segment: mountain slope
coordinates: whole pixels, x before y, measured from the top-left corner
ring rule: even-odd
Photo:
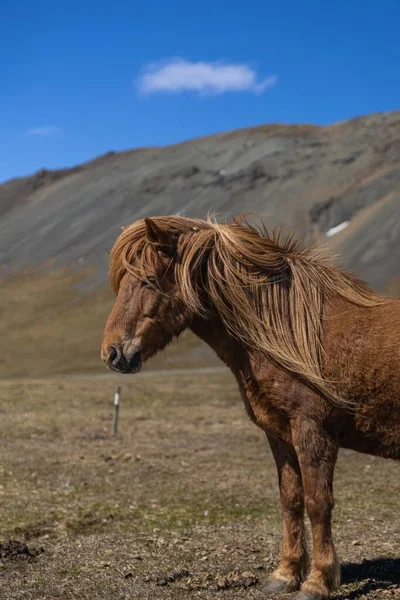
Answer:
[[[374,285],[382,288],[396,275],[400,254],[400,247],[397,243],[400,219],[400,112],[369,116],[322,128],[311,126],[269,126],[237,131],[192,141],[171,147],[146,149],[107,155],[79,167],[61,172],[42,172],[33,177],[0,185],[0,262],[8,273],[26,266],[39,266],[51,258],[64,265],[93,265],[98,267],[96,276],[92,275],[92,285],[100,285],[105,281],[108,257],[106,251],[113,243],[122,225],[144,216],[174,213],[204,217],[211,208],[220,213],[236,214],[247,211],[263,214],[269,226],[281,225],[312,241],[325,241],[325,231],[344,221],[352,221],[350,229],[330,242],[335,251],[343,251],[345,264],[350,265]]]

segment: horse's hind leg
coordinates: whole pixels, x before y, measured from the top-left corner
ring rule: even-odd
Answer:
[[[308,559],[304,523],[304,498],[300,467],[294,449],[280,440],[267,434],[273,455],[277,466],[282,507],[283,513],[284,533],[282,554],[278,568],[274,572],[263,590],[269,593],[287,592],[297,590],[306,576],[308,565]]]
[[[333,477],[338,449],[335,443],[317,426],[309,422],[296,423],[292,430],[293,442],[300,465],[305,497],[305,505],[311,524],[313,544],[313,554],[310,574],[302,586],[296,600],[323,600],[329,598],[331,593],[340,586],[340,566],[332,540],[331,521],[333,506]]]

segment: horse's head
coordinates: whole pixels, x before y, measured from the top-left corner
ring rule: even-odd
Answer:
[[[175,264],[179,237],[184,231],[176,229],[164,218],[156,218],[137,222],[123,231],[112,250],[110,265],[110,277],[112,286],[117,295],[115,303],[107,321],[101,351],[102,359],[110,369],[124,373],[137,373],[145,361],[167,345],[174,337],[179,335],[189,324],[193,314],[182,301],[176,281],[176,273]],[[181,223],[176,219],[176,225]],[[189,224],[185,229],[190,230]]]

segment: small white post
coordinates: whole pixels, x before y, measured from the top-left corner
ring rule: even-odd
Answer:
[[[118,386],[115,393],[114,400],[114,407],[113,428],[113,433],[116,434],[118,429],[118,419],[119,413],[120,397],[120,393],[121,391],[120,386]]]

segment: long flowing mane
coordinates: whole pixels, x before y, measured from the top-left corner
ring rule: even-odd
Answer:
[[[153,218],[154,222],[176,239],[175,257],[168,259],[169,267],[173,269],[179,293],[186,305],[196,313],[207,317],[211,306],[216,310],[230,333],[250,348],[264,354],[336,403],[346,403],[335,394],[332,383],[323,377],[320,367],[323,355],[322,334],[323,310],[326,302],[340,298],[359,306],[369,307],[378,305],[385,301],[352,275],[339,269],[321,256],[317,249],[306,249],[293,237],[284,238],[278,234],[269,235],[263,227],[258,229],[240,218],[228,224],[220,224],[211,219],[204,220],[170,216]],[[144,220],[140,220],[125,228],[112,249],[110,264],[110,283],[117,294],[122,276],[127,272],[142,280],[165,271],[165,257],[161,258],[154,244],[147,240]]]

